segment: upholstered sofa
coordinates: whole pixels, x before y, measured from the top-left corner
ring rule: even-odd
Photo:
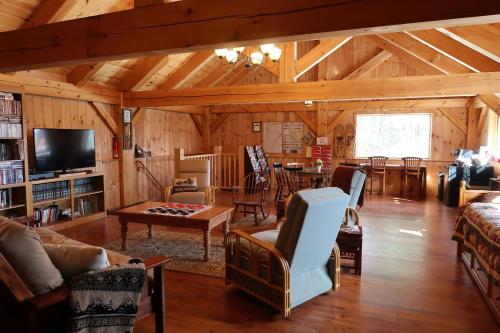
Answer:
[[[3,326],[0,330],[11,333],[16,332],[66,332],[66,316],[67,310],[66,305],[70,291],[66,283],[59,286],[49,291],[40,291],[44,281],[40,281],[36,291],[29,287],[27,282],[30,278],[23,276],[22,272],[18,272],[12,267],[19,267],[19,263],[9,262],[6,258],[7,254],[13,259],[12,253],[4,253],[0,253],[0,322]],[[165,324],[164,319],[165,308],[163,302],[164,297],[163,284],[163,270],[162,266],[166,261],[166,257],[155,257],[144,262],[149,276],[145,281],[136,318],[140,319],[155,312],[156,332],[163,332]],[[79,245],[84,247],[85,244],[73,240],[46,228],[37,228],[35,233],[31,233],[30,238],[36,238],[35,242],[41,240],[42,244]],[[111,251],[105,251],[110,265],[119,265],[126,264],[133,258]],[[26,252],[19,255],[26,256],[28,264],[30,253]],[[45,284],[50,286],[50,281]]]

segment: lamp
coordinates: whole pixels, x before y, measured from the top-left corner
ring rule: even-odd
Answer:
[[[274,44],[270,43],[271,44],[264,44],[260,46],[260,48],[263,54],[268,55],[269,55],[274,48],[275,48]]]
[[[257,66],[262,64],[264,58],[264,54],[262,52],[256,51],[250,55],[250,57],[252,65]]]
[[[235,64],[238,59],[238,53],[234,49],[232,50],[227,50],[227,52],[225,56],[228,63],[231,64]]]
[[[244,51],[245,47],[236,47],[232,49],[237,52],[239,54],[240,54]]]
[[[280,59],[281,55],[281,49],[276,47],[273,47],[273,48],[268,55],[271,61],[276,62]]]
[[[224,48],[225,49],[215,49],[215,53],[218,58],[221,59],[225,57],[228,51],[228,50]]]

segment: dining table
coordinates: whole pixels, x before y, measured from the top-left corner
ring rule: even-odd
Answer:
[[[402,164],[392,163],[387,163],[385,166],[386,170],[391,171],[395,171],[400,172],[400,194],[403,194],[403,181],[405,166]],[[417,185],[421,188],[419,192],[421,197],[426,197],[427,179],[427,170],[426,166],[421,165],[419,168],[421,173],[420,182],[421,183]],[[362,170],[368,171],[372,168],[370,163],[360,163],[359,166]]]

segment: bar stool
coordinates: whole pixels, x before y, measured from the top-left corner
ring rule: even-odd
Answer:
[[[403,173],[404,177],[404,183],[403,181],[404,187],[403,192],[406,196],[408,189],[408,177],[415,177],[418,185],[418,196],[421,197],[421,190],[422,186],[421,183],[421,178],[420,165],[423,158],[415,157],[406,157],[402,158],[404,165]]]
[[[388,157],[380,156],[371,156],[373,157],[369,157],[370,165],[370,194],[374,193],[373,192],[373,180],[375,176],[381,176],[382,180],[382,193],[385,194],[386,180],[386,162],[388,159]]]

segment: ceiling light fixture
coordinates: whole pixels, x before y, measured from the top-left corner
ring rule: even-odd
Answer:
[[[215,53],[220,60],[224,64],[228,64],[233,65],[242,59],[246,68],[250,68],[262,65],[268,59],[274,62],[278,62],[281,56],[281,48],[276,47],[273,43],[266,44],[260,45],[259,49],[253,52],[248,56],[248,51],[244,54],[245,47],[236,47],[229,49],[225,48],[221,49],[215,49]]]

